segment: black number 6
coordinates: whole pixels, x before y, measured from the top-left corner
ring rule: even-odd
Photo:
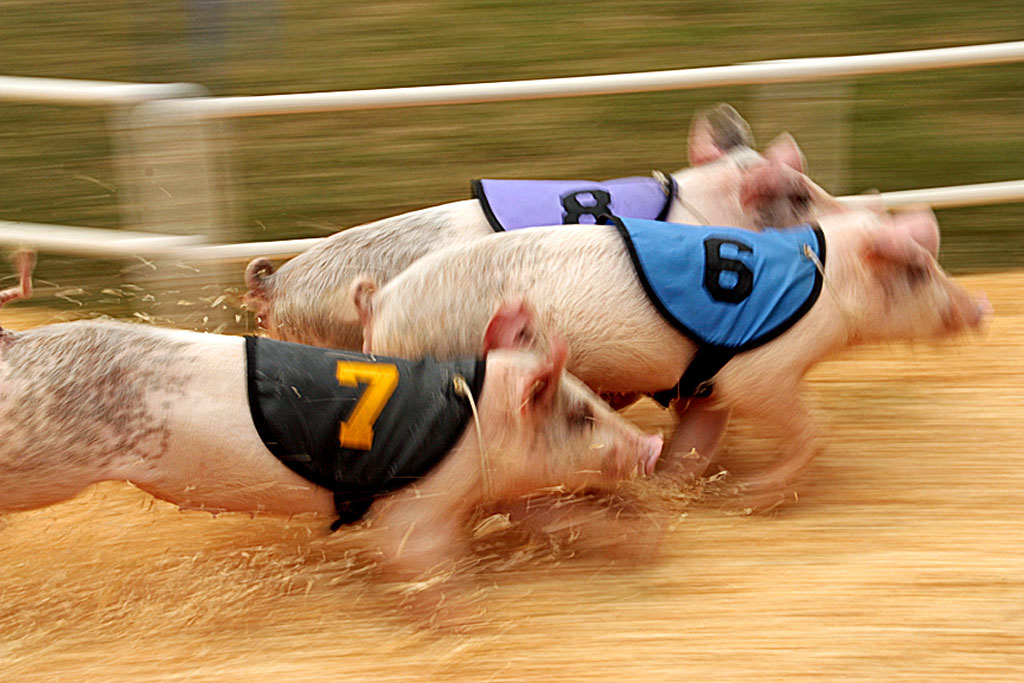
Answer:
[[[750,295],[753,285],[753,272],[742,262],[736,259],[723,257],[720,250],[724,244],[734,245],[739,252],[754,252],[751,247],[741,242],[735,240],[716,238],[708,238],[704,241],[705,257],[705,265],[703,285],[714,300],[727,303],[740,303]],[[719,277],[723,271],[733,272],[736,277],[736,283],[731,287],[723,287]]]

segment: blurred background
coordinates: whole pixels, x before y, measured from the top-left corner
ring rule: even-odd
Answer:
[[[469,180],[480,177],[607,178],[675,170],[686,165],[686,132],[694,111],[718,102],[731,102],[750,123],[760,146],[785,129],[793,133],[805,152],[810,176],[835,195],[1024,179],[1024,63],[863,77],[817,83],[736,87],[521,102],[228,119],[206,131],[214,155],[220,217],[232,242],[324,236],[350,226],[421,207],[469,197]],[[756,60],[872,53],[1020,40],[1024,35],[1024,8],[1010,0],[961,3],[925,1],[848,3],[798,0],[689,2],[598,0],[585,4],[532,0],[330,2],[326,0],[76,0],[72,3],[0,0],[0,75],[121,81],[196,83],[217,96],[291,93],[571,76],[709,66]],[[0,220],[153,230],[153,222],[127,206],[128,183],[146,185],[137,167],[125,174],[122,112],[100,108],[0,103]],[[35,303],[74,315],[97,311],[117,315],[139,310],[144,293],[114,286],[149,264],[140,259],[106,261],[43,253],[37,273],[40,283]],[[956,274],[1024,267],[1024,203],[940,211],[944,265]],[[231,312],[245,262],[226,264],[227,284],[215,286],[205,299]],[[156,222],[167,231],[188,232],[190,196],[177,196],[171,215]],[[148,297],[190,305],[196,296],[151,288]],[[184,127],[166,134],[182,140],[185,155],[199,133]],[[188,324],[199,325],[209,314],[200,310]],[[171,281],[190,267],[163,274]],[[154,184],[153,193],[173,193]]]

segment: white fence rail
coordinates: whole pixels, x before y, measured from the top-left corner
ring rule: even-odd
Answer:
[[[886,206],[892,208],[926,204],[936,209],[1008,203],[1024,201],[1024,180],[999,182],[887,192],[878,195]],[[872,197],[865,195],[854,195],[840,198],[844,202],[853,205],[870,202]]]
[[[145,84],[73,81],[57,79],[0,77],[0,101],[77,106],[104,106],[132,112],[122,120],[134,120],[138,126],[151,125],[154,120],[192,122],[238,117],[470,103],[628,93],[723,86],[817,81],[875,74],[1024,62],[1024,41],[982,45],[862,55],[749,62],[736,65],[609,75],[422,87],[238,97],[204,97],[205,89],[193,84]],[[197,235],[168,235],[0,221],[0,244],[29,246],[48,251],[104,256],[148,255],[201,260],[236,260],[259,256],[289,256],[307,248],[323,238],[235,244],[204,244],[207,238]],[[891,207],[925,203],[937,208],[1024,201],[1024,180],[882,193],[881,200]],[[210,152],[197,142],[194,148],[200,166],[206,168]],[[865,200],[855,196],[843,199],[853,204]]]
[[[134,106],[144,102],[167,98],[198,97],[208,93],[205,89],[195,84],[185,83],[151,84],[21,77],[0,76],[0,101],[71,106],[92,106],[111,107]]]
[[[201,236],[181,235],[169,235],[113,229],[89,228],[22,222],[0,221],[0,245],[17,248],[27,247],[53,253],[75,254],[99,258],[130,257],[134,255],[182,257],[184,249],[202,244],[204,240]]]
[[[169,101],[158,103],[182,115],[206,119],[473,103],[645,92],[726,86],[814,81],[875,74],[997,64],[1024,61],[1024,41],[1006,43],[863,55],[762,61],[723,66],[592,76],[418,87],[258,96],[220,97]]]
[[[11,247],[30,247],[54,253],[77,254],[99,257],[123,257],[137,255],[166,257],[189,261],[229,261],[246,260],[261,256],[276,258],[292,256],[312,247],[327,238],[309,238],[255,242],[218,244],[204,243],[203,237],[196,235],[164,235],[153,233],[93,228],[85,228],[5,221],[0,221],[0,245]],[[839,197],[842,202],[853,205],[881,202],[890,208],[928,204],[933,208],[952,208],[1024,201],[1024,180],[1013,181],[931,188]]]

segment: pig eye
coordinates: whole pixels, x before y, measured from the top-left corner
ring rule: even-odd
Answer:
[[[917,265],[908,265],[905,270],[905,274],[910,285],[912,286],[916,286],[926,279],[927,275],[927,270],[925,267]]]
[[[797,209],[801,211],[804,211],[808,209],[810,205],[810,198],[808,194],[804,193],[790,195],[789,199],[792,205]]]
[[[578,429],[584,429],[588,427],[593,423],[594,417],[593,411],[589,405],[585,403],[580,403],[570,406],[568,413],[568,419],[571,426]]]

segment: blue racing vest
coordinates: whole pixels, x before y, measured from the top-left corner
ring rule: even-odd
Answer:
[[[652,177],[632,177],[599,182],[583,180],[505,180],[485,179],[472,181],[473,195],[479,202],[493,229],[497,232],[537,226],[606,223],[605,215],[613,215],[662,220],[667,214],[676,190],[676,185],[669,175],[668,187]]]
[[[441,362],[430,359],[414,361],[315,347],[250,336],[245,338],[248,396],[253,423],[266,447],[289,468],[306,479],[334,492],[339,519],[333,527],[361,519],[377,496],[400,488],[424,476],[445,457],[464,431],[471,413],[470,401],[455,389],[455,376],[460,374],[478,401],[485,373],[484,361],[468,360]]]
[[[793,326],[815,303],[822,288],[822,276],[814,259],[823,267],[826,254],[824,235],[816,224],[755,232],[738,228],[682,225],[658,221],[611,217],[625,242],[640,281],[654,306],[673,327],[697,344],[697,354],[674,389],[654,395],[663,405],[676,396],[710,396],[710,380],[732,356],[771,341]]]

